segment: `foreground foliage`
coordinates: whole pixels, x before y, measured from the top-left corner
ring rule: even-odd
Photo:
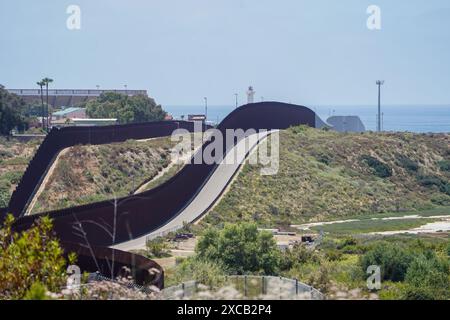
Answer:
[[[67,262],[74,264],[75,256],[71,255],[68,262],[63,255],[63,250],[60,246],[59,241],[52,235],[52,222],[50,218],[46,217],[39,219],[35,225],[26,231],[18,233],[12,231],[13,217],[8,215],[0,232],[0,299],[10,299],[35,298],[42,295],[43,287],[47,290],[58,292],[63,285],[65,285],[67,276],[66,271]]]

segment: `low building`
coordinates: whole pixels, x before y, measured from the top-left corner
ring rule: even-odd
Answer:
[[[85,108],[73,107],[67,107],[69,108],[64,108],[61,110],[53,113],[52,115],[52,119],[53,121],[57,120],[68,119],[73,119],[75,118],[82,119],[86,118],[86,112]]]

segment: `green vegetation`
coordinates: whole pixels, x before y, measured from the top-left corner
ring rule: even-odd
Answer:
[[[223,265],[229,274],[239,274],[254,273],[271,275],[276,273],[278,269],[280,261],[279,253],[275,242],[271,233],[266,231],[258,231],[257,225],[249,223],[243,223],[241,224],[228,224],[221,230],[211,228],[206,230],[197,245],[196,252],[199,258],[205,260],[218,262]]]
[[[12,129],[16,128],[20,131],[26,130],[28,127],[28,123],[26,117],[22,113],[25,108],[25,102],[21,98],[14,94],[9,93],[1,84],[0,87],[0,135],[9,135]]]
[[[377,176],[381,178],[385,178],[393,176],[392,175],[392,170],[389,166],[377,159],[371,156],[366,155],[362,155],[364,156],[361,156],[361,160],[367,164],[373,171],[373,173]]]
[[[450,271],[449,267],[450,243],[447,239],[435,237],[404,235],[385,237],[362,237],[356,238],[344,233],[336,236],[327,235],[319,240],[314,247],[297,243],[282,252],[275,248],[273,236],[264,232],[259,232],[273,244],[267,254],[262,254],[257,246],[251,245],[257,242],[258,233],[255,224],[244,223],[226,224],[222,229],[210,228],[204,230],[196,248],[196,254],[189,258],[177,259],[177,266],[166,270],[166,274],[168,286],[192,280],[215,288],[225,285],[227,275],[238,274],[256,275],[267,274],[297,279],[318,289],[330,298],[348,298],[353,299],[368,298],[373,295],[381,299],[450,299]],[[372,291],[367,288],[367,268],[372,265],[380,266],[382,279],[381,290]],[[259,258],[265,256],[277,257],[269,260],[270,272],[263,272]]]
[[[450,160],[443,160],[438,163],[440,170],[450,172]]]
[[[409,266],[414,257],[411,251],[410,253],[404,248],[396,244],[388,243],[379,243],[361,257],[361,263],[363,270],[367,270],[369,266],[374,265],[380,266],[381,272],[382,280],[403,281]]]
[[[19,182],[24,171],[28,163],[38,146],[41,140],[32,141],[25,143],[20,142],[14,139],[8,139],[0,137],[0,207],[5,207],[8,205],[10,197],[16,186]]]
[[[166,114],[159,104],[158,106],[153,99],[143,95],[129,96],[111,92],[106,93],[103,93],[96,99],[90,101],[83,105],[86,109],[87,114],[92,118],[114,118],[118,119],[120,123],[130,123],[163,120]]]
[[[42,218],[31,228],[20,233],[13,232],[11,228],[14,221],[12,216],[8,215],[3,226],[0,230],[0,299],[42,298],[45,291],[48,290],[55,292],[59,292],[61,286],[65,285],[67,276],[66,269],[67,262],[63,255],[63,251],[58,241],[52,234],[52,221],[47,217]],[[72,265],[75,261],[75,255],[70,255],[68,263]]]
[[[241,172],[219,203],[202,222],[203,225],[222,225],[227,222],[246,221],[256,221],[259,226],[288,228],[291,224],[344,218],[350,216],[363,216],[389,212],[401,213],[432,209],[438,206],[450,206],[450,196],[449,192],[450,172],[443,169],[450,153],[450,134],[376,133],[338,133],[299,126],[291,128],[280,132],[280,158],[278,174],[271,176],[264,176],[260,174],[261,165],[244,165]]]
[[[164,257],[169,255],[167,251],[168,247],[166,242],[164,238],[160,237],[157,237],[156,239],[150,240],[146,242],[147,255],[151,258],[159,258]]]
[[[143,141],[128,141],[121,143],[93,146],[89,145],[71,147],[62,153],[54,169],[50,174],[44,191],[38,196],[36,204],[32,209],[33,213],[90,203],[128,195],[137,190],[140,186],[154,178],[161,170],[169,165],[171,148],[174,143],[168,138],[160,138]]]
[[[410,219],[377,220],[362,219],[361,221],[353,221],[312,227],[311,229],[317,231],[321,230],[328,233],[339,234],[349,234],[362,233],[381,232],[388,231],[407,230],[419,227],[435,220],[431,219],[412,218]]]
[[[178,261],[178,264],[175,270],[170,270],[166,271],[166,281],[167,286],[175,285],[189,281],[194,280],[204,285],[215,288],[219,287],[224,284],[226,271],[224,267],[215,261],[207,260],[196,257],[192,258],[182,259]]]

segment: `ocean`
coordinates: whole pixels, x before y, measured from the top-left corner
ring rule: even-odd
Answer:
[[[450,105],[427,106],[415,105],[394,105],[396,106],[382,105],[383,123],[382,127],[384,131],[405,131],[421,133],[432,132],[436,133],[443,132],[450,133]],[[376,130],[376,122],[377,106],[364,106],[309,106],[309,108],[315,111],[324,122],[330,115],[339,115],[343,116],[356,115],[360,117],[367,130]],[[162,106],[165,110],[178,120],[183,114],[187,118],[187,114],[204,114],[204,106],[199,105],[197,106]],[[234,106],[214,106],[208,106],[208,121],[218,123],[234,109]]]

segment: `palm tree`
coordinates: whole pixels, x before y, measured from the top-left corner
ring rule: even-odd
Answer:
[[[53,79],[45,77],[42,81],[45,83],[46,87],[46,115],[47,119],[46,124],[46,128],[47,132],[49,128],[49,111],[48,107],[49,103],[48,98],[48,91],[49,83],[52,83],[53,81]]]
[[[37,85],[40,86],[41,103],[42,107],[41,106],[42,116],[42,126],[43,130],[45,130],[44,119],[44,108],[43,91],[43,87],[45,84],[46,83],[42,80],[37,82]]]

